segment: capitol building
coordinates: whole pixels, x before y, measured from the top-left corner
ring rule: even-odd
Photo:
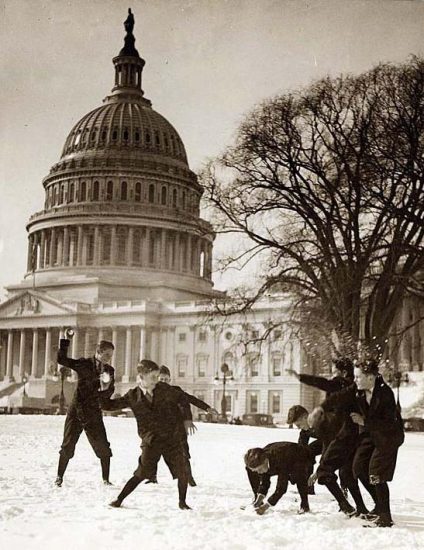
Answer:
[[[116,392],[122,394],[136,383],[136,366],[139,358],[148,358],[170,367],[173,382],[220,410],[223,393],[221,364],[228,364],[232,375],[226,387],[226,406],[229,417],[247,413],[272,414],[275,421],[285,421],[290,406],[300,403],[309,408],[316,404],[321,395],[285,374],[287,367],[308,373],[315,370],[313,358],[299,340],[292,338],[284,323],[289,320],[290,301],[288,296],[263,298],[246,317],[224,321],[211,313],[211,302],[225,294],[214,289],[212,274],[214,233],[211,225],[200,217],[201,186],[189,166],[184,145],[176,129],[153,108],[142,87],[144,61],[137,51],[132,31],[127,29],[124,46],[114,60],[113,88],[100,106],[82,117],[66,137],[60,158],[43,180],[44,208],[30,217],[26,227],[28,234],[27,272],[20,283],[7,287],[7,298],[0,306],[0,405],[48,407],[57,402],[61,383],[57,371],[56,355],[59,340],[68,326],[75,332],[71,347],[71,357],[90,356],[100,338],[112,341],[115,347]],[[424,361],[424,336],[422,323],[407,336],[399,351],[403,369],[422,370]],[[254,340],[262,335],[271,321],[280,324],[261,345],[240,346],[239,335],[247,327]],[[75,386],[75,375],[69,375],[64,384],[65,396],[68,402]],[[408,316],[415,305],[406,306],[400,315]]]

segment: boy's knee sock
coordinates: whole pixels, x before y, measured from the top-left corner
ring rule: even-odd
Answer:
[[[109,481],[110,465],[110,457],[101,458],[102,480]]]
[[[135,476],[131,477],[126,484],[117,498],[118,501],[121,502],[131,493],[135,490],[135,488],[146,478],[139,478]]]
[[[186,499],[187,489],[188,484],[185,475],[184,478],[179,478],[178,481],[178,486],[179,502],[185,503]]]
[[[375,484],[375,489],[377,497],[377,502],[378,502],[377,506],[379,515],[382,514],[387,514],[391,519],[390,502],[390,497],[389,488],[387,483],[381,483],[376,485]]]
[[[59,463],[58,466],[57,477],[63,478],[65,472],[70,459],[62,455],[60,455]]]

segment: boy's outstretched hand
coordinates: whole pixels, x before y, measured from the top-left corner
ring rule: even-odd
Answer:
[[[197,429],[196,427],[191,420],[185,420],[184,423],[184,427],[187,435],[194,435],[194,434]]]

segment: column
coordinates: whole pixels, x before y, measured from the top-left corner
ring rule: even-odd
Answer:
[[[84,342],[84,354],[83,352],[84,357],[88,357],[91,355],[90,342],[90,333],[88,328],[85,329]]]
[[[192,261],[193,249],[192,251],[193,242],[192,235],[188,233],[187,238],[187,272],[192,273],[193,269],[192,268],[193,259]]]
[[[13,373],[13,331],[9,329],[8,334],[7,350],[6,371],[6,375],[9,381],[13,381],[14,380]]]
[[[62,260],[63,265],[70,265],[70,257],[69,253],[70,249],[69,228],[68,226],[65,226],[63,230],[63,262]]]
[[[45,351],[45,356],[44,375],[46,378],[49,373],[51,357],[51,328],[47,328],[46,330]]]
[[[27,260],[27,272],[30,272],[32,267],[32,260],[31,262],[32,255],[33,239],[33,235],[29,235],[28,240]]]
[[[19,375],[22,381],[22,379],[25,373],[25,355],[26,339],[26,335],[25,330],[21,330],[20,333],[20,338],[19,359]]]
[[[101,238],[101,231],[99,226],[95,226],[94,231],[94,252],[93,265],[99,266],[101,262],[101,245],[102,247]]]
[[[35,379],[37,374],[38,358],[38,330],[36,327],[33,331],[32,355],[31,372],[31,378]]]
[[[113,327],[112,330],[112,343],[114,347],[115,351],[113,357],[115,362],[116,358],[117,354],[118,336],[118,331],[117,327]],[[116,365],[115,363],[113,364]]]
[[[150,350],[149,359],[156,362],[157,361],[158,341],[158,331],[153,326],[151,330],[150,346]]]
[[[167,269],[166,245],[166,238],[167,232],[164,228],[161,231],[160,253],[160,260],[159,264],[162,269]]]
[[[167,347],[166,364],[170,370],[173,377],[175,377],[175,326],[167,327]]]
[[[78,226],[76,243],[77,255],[76,265],[78,266],[82,265],[82,261],[83,243],[83,228],[80,224],[80,226]]]
[[[143,240],[142,251],[142,266],[144,267],[148,265],[149,263],[149,255],[150,235],[150,229],[146,227]]]
[[[117,243],[116,234],[117,230],[116,226],[112,226],[111,231],[111,248],[110,265],[115,265],[116,263],[117,247]]]
[[[144,326],[140,328],[140,336],[139,355],[139,360],[141,360],[145,358],[146,352],[146,333],[145,328]]]
[[[88,245],[90,227],[88,226],[84,226],[83,232],[82,245],[82,255],[81,257],[82,265],[87,265]]]
[[[166,364],[167,362],[167,342],[168,338],[167,337],[168,332],[167,328],[163,328],[162,330],[161,328],[161,344],[159,348],[159,360],[160,364]]]
[[[131,327],[127,327],[126,332],[125,358],[125,370],[124,374],[122,378],[122,382],[129,382],[131,370],[132,360],[132,331]]]
[[[104,330],[105,329],[101,328],[98,330],[97,343],[98,343],[102,340],[104,340]]]
[[[50,238],[49,259],[49,265],[50,267],[54,266],[55,262],[55,258],[56,254],[55,255],[56,237],[56,232],[54,227],[53,227],[50,232]]]
[[[39,267],[40,269],[44,268],[45,264],[45,230],[43,230],[42,229],[41,234],[40,254]]]
[[[62,231],[58,231],[57,246],[57,257],[56,262],[58,266],[61,266],[63,262],[63,233]]]
[[[175,246],[174,253],[174,259],[175,271],[180,272],[181,270],[181,263],[180,242],[180,233],[176,231],[174,245]]]
[[[133,251],[134,233],[134,229],[133,227],[129,227],[128,233],[127,248],[127,253],[126,262],[127,266],[132,266],[133,260]]]

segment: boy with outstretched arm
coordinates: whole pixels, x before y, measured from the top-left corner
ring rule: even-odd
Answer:
[[[107,410],[117,410],[128,407],[132,409],[137,423],[138,433],[142,440],[139,465],[116,499],[109,504],[113,507],[120,507],[123,501],[143,480],[151,478],[156,470],[158,461],[163,457],[174,479],[178,479],[179,509],[190,509],[186,502],[188,479],[187,458],[179,424],[182,415],[187,433],[194,433],[194,428],[190,408],[185,394],[168,385],[158,381],[159,373],[159,366],[151,360],[143,360],[139,365],[139,385],[128,391],[122,398],[104,400],[103,407]]]

